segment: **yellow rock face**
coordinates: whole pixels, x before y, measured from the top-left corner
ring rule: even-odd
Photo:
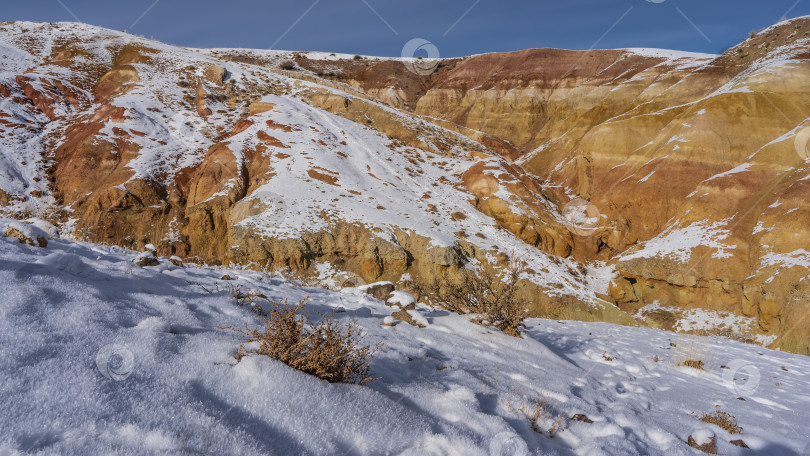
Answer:
[[[810,354],[810,325],[798,323],[810,310],[804,278],[810,271],[808,201],[810,197],[807,139],[810,135],[810,52],[800,39],[810,37],[810,20],[800,19],[772,27],[720,56],[663,59],[619,51],[602,51],[585,54],[553,50],[536,50],[471,57],[455,63],[452,69],[429,81],[429,87],[416,95],[415,112],[486,133],[514,144],[523,156],[517,161],[529,173],[552,185],[545,192],[561,210],[573,194],[589,201],[609,221],[605,227],[583,236],[574,231],[568,251],[579,261],[601,259],[615,264],[619,276],[610,286],[609,294],[620,307],[632,313],[648,304],[730,311],[756,319],[761,333],[772,336],[773,346]],[[516,233],[526,232],[527,221],[510,215],[495,196],[497,178],[472,168],[464,183],[480,200],[477,206]],[[696,245],[666,237],[673,232],[694,232],[689,227],[713,227]],[[664,249],[633,255],[655,240],[682,242],[683,250],[673,253]],[[359,81],[356,85],[373,94],[372,83]],[[718,243],[730,248],[710,247]]]

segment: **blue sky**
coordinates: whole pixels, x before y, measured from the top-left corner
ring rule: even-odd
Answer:
[[[782,16],[793,17],[810,14],[810,0],[547,0],[529,1],[507,0],[296,0],[218,0],[28,0],[20,2],[4,2],[1,20],[68,21],[75,20],[152,37],[171,44],[199,47],[238,47],[310,50],[392,56],[400,54],[405,43],[414,38],[422,38],[435,44],[442,56],[459,56],[478,53],[545,47],[577,49],[630,47],[651,47],[717,53],[740,42],[750,30],[762,28],[778,21]]]

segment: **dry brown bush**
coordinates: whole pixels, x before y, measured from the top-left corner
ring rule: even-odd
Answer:
[[[360,327],[357,323],[343,324],[335,320],[334,312],[326,315],[318,315],[322,318],[317,322],[312,319],[305,308],[307,300],[302,300],[296,305],[268,300],[269,308],[257,307],[257,311],[263,320],[263,326],[250,330],[246,324],[244,329],[226,328],[247,336],[247,343],[259,342],[259,349],[251,350],[241,344],[236,354],[237,361],[248,355],[264,355],[280,361],[293,368],[303,372],[331,382],[365,384],[375,380],[369,375],[371,361],[384,349],[382,343],[372,346],[364,346]]]
[[[743,432],[743,428],[737,424],[735,416],[718,409],[711,414],[703,412],[699,418],[700,421],[716,425],[733,435],[736,434],[740,434]]]
[[[279,66],[282,70],[295,70],[297,67],[294,61],[288,59],[283,61],[282,61]]]
[[[526,269],[525,263],[514,259],[508,266],[499,271],[493,266],[488,264],[476,271],[461,269],[459,277],[455,279],[447,276],[437,277],[426,286],[418,287],[417,294],[427,296],[439,305],[451,311],[462,314],[470,312],[479,313],[493,326],[510,336],[519,337],[528,308],[529,301],[520,294],[519,284],[520,278]]]

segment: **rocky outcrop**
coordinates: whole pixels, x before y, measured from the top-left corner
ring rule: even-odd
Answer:
[[[12,222],[6,227],[5,236],[7,237],[16,238],[21,243],[34,247],[46,248],[48,244],[48,235],[44,230],[25,223],[17,222]]]
[[[549,209],[552,205],[544,194],[538,181],[517,166],[488,166],[484,161],[475,164],[463,174],[462,181],[467,189],[476,197],[474,204],[478,210],[496,220],[499,226],[509,231],[528,244],[541,250],[560,257],[568,257],[572,250],[573,240],[570,232],[554,217]],[[520,206],[515,206],[513,201],[508,202],[497,195],[502,186],[509,190],[509,194],[519,198],[521,203],[528,210],[520,211]]]
[[[706,438],[700,439],[704,436],[700,436],[696,439],[693,435],[690,435],[687,440],[687,444],[691,447],[701,451],[707,454],[717,454],[716,436],[711,436]]]
[[[532,195],[535,203],[546,199],[560,212],[577,196],[598,212],[598,222],[589,227],[567,227],[548,210],[540,220],[517,213],[496,195],[503,182],[482,163],[470,169],[464,176],[465,187],[476,195],[475,208],[495,218],[500,226],[545,251],[583,261],[600,260],[615,263],[618,277],[610,286],[609,295],[624,310],[632,313],[652,303],[689,309],[727,311],[754,318],[760,332],[775,336],[774,346],[810,354],[810,333],[798,322],[809,309],[798,302],[806,297],[800,276],[807,273],[804,212],[806,147],[795,142],[805,127],[807,91],[809,18],[801,18],[766,29],[720,56],[692,56],[675,53],[623,50],[582,52],[542,49],[448,60],[440,70],[427,76],[390,77],[392,62],[373,61],[332,63],[298,59],[300,67],[334,74],[330,78],[346,82],[391,105],[509,142],[517,153],[499,151],[504,157],[517,158],[520,167],[543,187]],[[699,243],[674,252],[642,248],[651,243],[684,241],[666,233],[696,233],[711,227],[723,237],[721,241],[698,236]],[[733,247],[718,253],[715,242]]]

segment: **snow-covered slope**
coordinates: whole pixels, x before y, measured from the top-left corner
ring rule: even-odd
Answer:
[[[288,75],[273,66],[219,59],[216,52],[180,48],[118,32],[72,23],[45,24],[17,22],[0,24],[0,47],[13,60],[0,76],[0,90],[21,92],[0,97],[0,200],[0,212],[22,218],[36,216],[56,222],[65,236],[139,248],[150,242],[169,255],[204,256],[207,260],[295,269],[312,274],[311,264],[327,261],[343,265],[363,281],[396,280],[408,272],[416,280],[432,281],[431,266],[454,269],[466,264],[519,257],[531,264],[537,301],[575,302],[580,312],[619,312],[580,281],[577,266],[572,260],[553,258],[550,253],[570,251],[570,234],[553,213],[558,209],[543,193],[538,181],[481,143],[340,84],[310,75]],[[351,241],[335,240],[338,225],[350,228]],[[300,241],[309,235],[329,238],[323,242]],[[398,250],[386,259],[379,250]],[[477,174],[469,179],[468,172],[477,165]],[[19,125],[2,119],[19,117]]]
[[[131,264],[137,252],[52,238],[46,249],[26,246],[11,238],[0,238],[0,280],[4,290],[0,311],[0,409],[0,453],[75,454],[402,454],[489,455],[576,454],[581,455],[696,454],[685,442],[691,434],[714,433],[720,454],[800,455],[810,441],[805,424],[810,415],[810,400],[803,392],[810,390],[810,359],[721,339],[687,339],[671,333],[606,324],[529,320],[522,339],[508,337],[473,324],[467,318],[419,304],[416,312],[427,328],[418,328],[399,321],[395,327],[380,326],[393,309],[351,287],[338,292],[298,287],[284,279],[250,271],[187,265],[181,269],[162,258],[158,267],[140,268]],[[273,300],[309,298],[311,310],[343,309],[339,321],[359,321],[370,345],[382,340],[389,348],[372,363],[372,375],[380,378],[365,387],[325,383],[263,357],[248,357],[237,363],[233,354],[242,341],[238,334],[219,328],[258,324],[256,315],[233,299],[234,289],[261,293]],[[718,408],[735,415],[744,433],[733,436],[692,416]],[[521,401],[544,398],[550,418],[534,427],[520,410]],[[677,366],[690,352],[705,361],[704,371]],[[550,438],[550,428],[559,416],[565,424]],[[744,450],[728,443],[741,438],[752,450]],[[569,419],[581,413],[594,423]],[[219,280],[226,273],[236,280]]]

